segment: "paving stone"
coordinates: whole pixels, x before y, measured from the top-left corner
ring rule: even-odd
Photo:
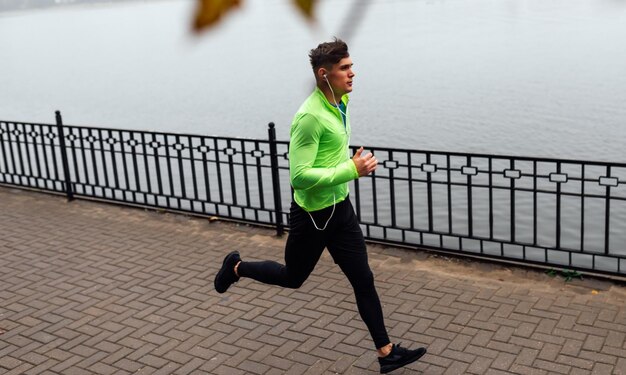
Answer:
[[[538,368],[546,370],[550,372],[558,373],[563,374],[567,374],[570,372],[571,368],[570,366],[566,365],[559,364],[554,362],[550,362],[539,359],[535,361],[534,366]]]
[[[540,369],[526,366],[518,364],[513,364],[511,367],[510,371],[515,374],[528,375],[544,375],[549,373],[545,370]]]
[[[592,373],[592,374],[596,375],[605,374],[614,374],[615,367],[607,364],[600,363],[596,363],[593,368]],[[619,370],[623,372],[623,368]]]

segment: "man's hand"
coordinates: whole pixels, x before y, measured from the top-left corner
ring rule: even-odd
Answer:
[[[360,147],[355,154],[352,159],[356,167],[359,177],[365,176],[373,172],[377,167],[378,161],[371,152],[365,155],[362,155],[363,151],[363,147]]]

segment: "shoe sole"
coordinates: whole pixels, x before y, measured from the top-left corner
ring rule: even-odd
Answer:
[[[228,287],[224,290],[223,291],[219,291],[217,287],[217,280],[222,276],[225,271],[226,273],[226,269],[225,267],[227,262],[231,257],[240,254],[236,251],[234,251],[230,253],[224,258],[222,266],[218,272],[214,280],[214,287],[217,292],[221,294],[226,292],[228,288]]]
[[[410,359],[400,364],[385,366],[386,367],[381,367],[381,373],[388,373],[395,370],[417,361],[424,356],[427,352],[426,348],[423,353],[416,357]]]

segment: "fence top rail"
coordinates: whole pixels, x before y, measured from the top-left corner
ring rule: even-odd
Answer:
[[[450,156],[496,159],[507,159],[513,161],[527,161],[581,164],[621,168],[626,168],[626,162],[593,161],[585,160],[562,158],[519,156],[500,154],[473,153],[419,149],[396,148],[390,147],[368,146],[363,146],[370,149],[388,152],[407,153]],[[213,135],[206,135],[172,132],[162,132],[146,130],[111,128],[64,124],[63,126],[67,128],[71,128],[132,133],[139,133],[168,136],[198,137],[231,141],[270,142],[266,139],[239,137],[233,137]],[[57,127],[57,124],[37,123],[32,123],[16,121],[8,121],[0,120],[0,124],[29,125]],[[276,140],[276,144],[288,145],[290,141]],[[360,146],[351,145],[351,149],[358,149]]]
[[[233,137],[214,135],[209,135],[195,134],[176,132],[163,132],[146,130],[113,128],[103,127],[98,127],[78,125],[63,124],[63,128],[76,129],[80,129],[115,132],[126,133],[140,133],[164,136],[171,136],[194,137],[206,138],[223,140],[240,141],[263,142],[268,143],[267,139],[240,137]],[[0,120],[0,124],[28,125],[57,127],[57,124],[37,123],[13,121],[8,121]],[[277,141],[277,143],[289,143],[286,141]]]
[[[551,162],[565,164],[581,164],[607,166],[621,168],[626,168],[626,163],[603,161],[594,161],[574,159],[562,158],[538,157],[526,156],[518,156],[501,154],[472,153],[449,151],[442,151],[419,149],[391,148],[386,147],[368,146],[372,149],[388,152],[411,153],[432,155],[468,157],[475,158],[500,159],[518,161],[526,161]],[[361,146],[349,146],[354,149],[357,149]],[[368,145],[363,147],[367,149]]]
[[[10,121],[0,120],[0,125],[4,124],[25,125],[45,126],[50,126],[55,127],[58,125],[56,124],[42,123],[28,122],[14,121]]]

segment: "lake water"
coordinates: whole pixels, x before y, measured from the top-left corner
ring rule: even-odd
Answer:
[[[371,0],[363,18],[347,37],[357,73],[351,105],[354,144],[451,151],[522,155],[626,162],[626,2],[615,0]],[[61,110],[68,124],[243,137],[266,137],[268,121],[276,122],[279,138],[287,140],[292,116],[314,85],[306,53],[319,42],[340,33],[355,1],[321,0],[315,27],[309,27],[286,0],[247,1],[217,27],[195,38],[188,30],[195,1],[167,0],[0,13],[0,120],[54,123],[54,110]]]

